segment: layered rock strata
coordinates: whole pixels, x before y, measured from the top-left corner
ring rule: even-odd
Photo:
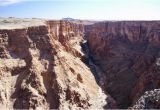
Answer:
[[[136,102],[145,91],[151,90],[160,87],[160,82],[159,84],[160,78],[159,64],[160,44],[160,21],[111,21],[109,22],[100,22],[93,25],[86,26],[86,33],[87,41],[90,51],[91,57],[96,65],[98,65],[102,72],[103,76],[102,82],[105,89],[116,101],[119,108],[126,108],[130,106]]]

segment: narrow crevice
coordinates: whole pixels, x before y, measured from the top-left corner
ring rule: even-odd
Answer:
[[[99,80],[100,80],[98,73],[98,72],[95,66],[97,66],[93,63],[93,59],[90,53],[90,50],[89,50],[87,41],[85,41],[80,44],[82,48],[83,53],[86,54],[80,59],[88,66],[95,77],[97,83],[99,84]]]
[[[107,80],[104,78],[106,77],[105,74],[106,72],[99,66],[101,65],[97,65],[97,63],[95,62],[97,62],[94,56],[91,52],[89,48],[88,43],[89,42],[85,41],[81,43],[81,47],[84,54],[85,54],[81,59],[90,69],[94,76],[98,85],[100,86],[105,93],[106,94],[110,96],[114,101],[112,102],[111,101],[107,99],[106,98],[106,102],[111,102],[111,103],[108,103],[104,108],[104,109],[108,108],[106,109],[111,109],[113,107],[113,102],[115,102],[114,104],[116,107],[117,108],[127,108],[131,105],[129,94],[128,97],[126,100],[127,101],[122,101],[122,99],[119,103],[121,103],[120,106],[118,104],[117,99],[116,101],[118,95],[122,95],[123,94],[118,94],[118,90],[119,91],[118,89],[116,94],[112,91],[111,91],[114,85],[110,86],[111,87],[107,86],[106,85]]]
[[[102,107],[105,109],[116,109],[117,107],[116,101],[112,98],[112,95],[111,97],[109,93],[108,95],[108,91],[105,91],[104,82],[103,76],[102,76],[103,74],[101,70],[98,65],[97,66],[94,62],[94,59],[92,55],[88,46],[88,42],[86,41],[82,42],[81,45],[82,51],[85,55],[81,58],[82,62],[83,62],[89,67],[95,78],[97,83],[102,90],[108,97],[105,99],[107,103],[105,106]]]

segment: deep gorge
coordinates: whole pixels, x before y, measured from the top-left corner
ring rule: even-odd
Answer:
[[[21,27],[9,29],[5,28],[0,29],[0,87],[0,101],[1,107],[19,109],[36,109],[40,108],[45,109],[100,109],[127,108],[129,107],[134,109],[147,108],[160,108],[160,98],[158,97],[160,84],[159,58],[160,44],[160,21],[111,21],[99,22],[88,24],[82,22],[63,20],[50,20],[46,21],[33,21],[35,22],[41,22],[40,25],[34,25],[32,22],[32,26]]]
[[[128,108],[129,106],[133,106],[140,96],[146,91],[155,89],[159,88],[159,67],[156,63],[159,56],[158,54],[160,49],[159,44],[159,22],[153,21],[148,22],[142,21],[119,21],[115,22],[105,22],[97,23],[86,28],[91,30],[86,33],[88,43],[93,61],[101,69],[103,76],[102,74],[104,84],[103,88],[114,98],[119,108]]]

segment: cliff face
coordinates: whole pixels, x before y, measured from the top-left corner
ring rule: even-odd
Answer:
[[[78,47],[79,49],[77,49],[77,46],[80,46],[77,44],[83,40],[84,29],[84,25],[82,24],[73,23],[68,21],[59,20],[57,21],[47,21],[47,24],[49,32],[52,37],[53,38],[57,40],[63,45],[65,50],[68,52],[72,53],[75,56],[80,56],[78,57],[82,56],[82,52],[80,51],[80,47]]]
[[[51,49],[53,49],[50,41],[49,40],[48,32],[46,26],[41,26],[37,27],[29,27],[28,29],[2,30],[0,32],[1,36],[6,36],[4,41],[8,44],[1,47],[5,48],[1,51],[1,56],[8,56],[6,57],[1,58],[1,92],[1,103],[3,107],[18,108],[35,108],[39,105],[42,106],[48,103],[45,102],[47,101],[51,101],[50,97],[55,97],[55,99],[51,107],[56,107],[56,106],[58,102],[58,97],[55,93],[57,89],[56,89],[52,89],[52,85],[56,88],[55,74],[51,67],[54,63],[54,56],[53,56],[55,51]],[[46,86],[45,83],[51,83],[53,84]],[[50,92],[49,96],[47,96],[48,91],[49,92]],[[49,79],[52,75],[52,79],[49,80]],[[47,76],[42,76],[45,74]],[[48,76],[48,80],[47,82],[47,78]]]
[[[103,86],[108,93],[115,99],[117,103],[120,108],[125,108],[134,104],[143,93],[147,90],[151,90],[160,87],[159,61],[160,43],[160,22],[158,21],[119,21],[115,22],[102,22],[91,25],[86,27],[87,31],[86,30],[86,35],[90,52],[92,58],[94,63],[99,66],[102,71],[103,77],[102,82],[104,82]]]
[[[62,43],[65,43],[69,41],[69,39],[71,39],[73,37],[82,37],[84,32],[84,25],[82,24],[78,24],[67,21],[59,20],[61,21],[57,20],[59,21],[47,21],[48,27],[49,27],[49,31],[55,39],[56,39]]]
[[[17,109],[26,109],[30,108],[36,109],[40,108],[45,109],[55,108],[64,109],[75,109],[82,108],[80,109],[91,108],[102,108],[106,103],[105,98],[108,98],[102,91],[96,82],[94,77],[91,72],[89,68],[81,61],[80,56],[84,54],[80,50],[79,43],[82,41],[83,25],[73,24],[69,22],[61,21],[47,21],[46,25],[34,26],[25,28],[15,29],[1,29],[0,32],[0,107],[4,108]]]

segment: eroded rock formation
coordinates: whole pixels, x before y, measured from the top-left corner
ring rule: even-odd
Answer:
[[[43,25],[35,26],[29,26],[22,28],[1,29],[0,32],[0,96],[0,107],[13,109],[36,109],[40,108],[45,109],[55,108],[62,109],[77,109],[102,108],[107,104],[105,100],[108,97],[102,91],[96,82],[95,79],[90,70],[81,60],[82,53],[79,44],[82,40],[83,34],[83,25],[77,24],[72,23],[67,21],[47,21],[47,23]]]

